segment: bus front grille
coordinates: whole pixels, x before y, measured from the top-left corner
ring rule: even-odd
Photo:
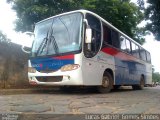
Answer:
[[[63,77],[64,76],[39,76],[41,77],[36,77],[36,79],[40,82],[58,82],[62,81]]]

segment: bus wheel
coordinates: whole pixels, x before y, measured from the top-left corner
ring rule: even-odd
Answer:
[[[134,85],[131,87],[135,90],[142,90],[143,89],[145,84],[144,78],[145,77],[141,76],[140,84],[138,85]]]
[[[106,93],[110,92],[113,87],[113,80],[111,75],[109,75],[111,74],[107,72],[103,75],[102,84],[102,85],[98,87],[98,91],[101,93]]]
[[[144,77],[142,75],[141,78],[139,88],[141,90],[144,88],[145,84]]]

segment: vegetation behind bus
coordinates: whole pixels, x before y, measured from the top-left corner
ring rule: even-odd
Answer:
[[[160,84],[160,73],[158,72],[153,72],[152,75],[153,82],[159,82]]]
[[[149,21],[148,20],[151,22],[148,22],[146,26],[146,30],[148,30],[154,34],[156,40],[160,41],[160,29],[159,31],[160,25],[160,21],[159,23],[160,19],[160,15],[159,13],[160,9],[159,5],[160,7],[160,1],[158,0],[149,0],[145,1],[149,4],[147,7],[148,8],[144,8],[144,0],[138,0],[140,1],[139,3],[140,7],[141,5],[143,10],[144,9],[145,13],[145,20]]]
[[[152,79],[155,84],[156,82],[160,83],[160,73],[159,72],[155,72],[155,70],[156,69],[152,68]]]
[[[143,37],[144,33],[144,28],[138,28],[137,26],[143,19],[143,14],[138,7],[134,3],[130,3],[130,0],[80,0],[52,0],[54,1],[48,0],[6,0],[9,2],[13,4],[13,8],[17,13],[18,18],[16,22],[16,30],[19,31],[25,32],[26,31],[30,31],[34,29],[34,24],[39,21],[48,17],[53,16],[60,13],[78,9],[86,9],[92,11],[96,13],[112,24],[126,34],[141,44],[145,42]]]

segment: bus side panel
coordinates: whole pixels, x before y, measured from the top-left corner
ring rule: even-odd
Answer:
[[[148,85],[152,85],[152,65],[148,63],[146,65],[146,75],[145,84]]]
[[[84,56],[83,61],[82,72],[84,80],[83,79],[84,85],[102,85],[102,80],[104,72],[107,68],[112,70],[114,75],[115,67],[114,57],[110,55],[108,55],[100,51],[95,57],[91,58],[85,58]]]
[[[126,79],[126,74],[127,76],[125,65],[126,64],[122,63],[124,62],[119,59],[115,57],[115,69],[116,67],[115,74],[115,85],[122,85],[124,83],[124,79]]]
[[[128,78],[129,82],[123,83],[128,85],[139,84],[140,82],[140,80],[141,74],[145,74],[142,72],[145,70],[145,66],[144,65],[139,63],[140,62],[134,61],[128,61],[128,66],[129,70],[128,68],[129,75]]]
[[[145,63],[142,62],[136,58],[126,53],[112,47],[108,46],[102,49],[102,50],[106,55],[108,54],[114,57],[115,63],[115,85],[128,85],[139,84],[140,82],[140,80],[142,73],[145,77],[146,75],[146,67]]]
[[[116,69],[115,74],[115,84],[118,85],[129,85],[138,84],[140,83],[141,75],[147,76],[146,75],[146,68],[144,64],[142,63],[138,63],[140,62],[130,59],[124,59],[126,60],[119,58],[115,58]],[[129,58],[130,56],[124,53],[122,53],[124,58]]]

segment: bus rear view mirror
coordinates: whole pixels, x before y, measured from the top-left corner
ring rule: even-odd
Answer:
[[[22,51],[25,53],[30,54],[31,52],[31,48],[30,48],[23,46],[22,47]]]
[[[89,27],[87,27],[86,30],[85,43],[90,44],[91,44],[92,40],[92,29]]]
[[[33,41],[34,37],[34,33],[30,32],[25,32],[24,34],[23,32],[24,39],[28,41],[30,40]],[[30,53],[31,48],[23,46],[22,47],[22,51],[28,54]]]

